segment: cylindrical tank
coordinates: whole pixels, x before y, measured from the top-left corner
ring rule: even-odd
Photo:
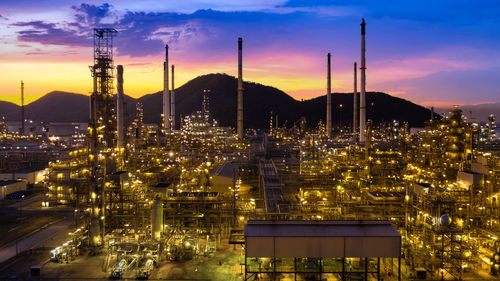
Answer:
[[[440,218],[439,223],[440,221],[441,226],[449,226],[451,224],[451,220],[450,216],[446,215],[442,215]]]
[[[163,206],[162,201],[158,197],[154,202],[152,206],[152,216],[151,220],[152,226],[152,238],[157,240],[160,236],[161,232],[163,232]]]

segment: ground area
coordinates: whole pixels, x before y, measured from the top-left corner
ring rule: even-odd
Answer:
[[[43,265],[41,272],[41,280],[108,280],[111,272],[103,272],[104,255],[90,256],[85,253],[75,258],[68,263],[57,263],[49,262],[49,256],[50,252],[49,247],[44,247],[39,249],[32,254],[19,257],[15,263],[3,269],[0,273],[0,280],[29,280],[29,269],[31,265]],[[220,248],[217,253],[212,256],[204,257],[197,257],[192,260],[184,261],[162,262],[152,273],[149,280],[243,280],[242,268],[239,265],[239,260],[241,253],[241,247],[239,246],[235,249],[231,246],[227,245]],[[128,272],[124,274],[123,279],[135,279],[135,272]]]
[[[0,280],[69,280],[109,280],[111,270],[103,271],[105,256],[104,252],[93,256],[83,250],[78,256],[72,258],[67,262],[59,263],[49,262],[50,250],[58,246],[68,238],[71,228],[65,228],[44,241],[32,251],[26,251],[0,265]],[[242,255],[244,251],[240,245],[229,245],[227,239],[222,239],[215,253],[208,256],[196,256],[192,260],[178,261],[171,261],[161,260],[150,275],[149,280],[222,280],[237,281],[245,279]],[[336,274],[323,275],[321,279],[316,274],[306,275],[299,275],[295,278],[294,274],[277,274],[275,280],[340,280],[340,276]],[[398,280],[394,273],[397,273],[397,262],[381,265],[381,280]],[[497,277],[484,273],[465,273],[462,280],[497,280]],[[247,280],[274,280],[271,274],[249,275]],[[30,277],[30,268],[34,265],[42,265],[40,278],[36,277]],[[122,276],[122,280],[134,280],[137,272],[129,271]],[[402,280],[410,280],[407,269],[402,266]],[[359,274],[352,274],[347,280],[363,280]],[[426,280],[441,280],[441,276],[428,276]],[[370,274],[368,280],[377,280],[376,274]],[[451,276],[445,276],[444,280],[454,280]],[[387,275],[390,270],[393,274]]]
[[[63,217],[59,214],[39,213],[34,213],[29,211],[19,214],[19,211],[7,211],[1,212],[0,210],[0,247],[4,246],[18,238],[22,237],[40,229],[42,229]]]
[[[57,245],[58,240],[63,240],[67,238],[64,233],[60,233],[45,243],[44,247],[39,248],[32,253],[25,253],[7,265],[0,269],[0,280],[105,280],[109,280],[110,272],[103,272],[104,254],[92,256],[85,252],[66,263],[54,263],[49,261],[50,250]],[[149,280],[227,280],[231,281],[244,280],[244,267],[240,266],[242,250],[240,246],[235,246],[221,243],[218,251],[211,256],[205,257],[201,256],[187,261],[163,261],[153,271]],[[341,280],[338,274],[323,275],[321,279],[313,275],[307,276],[303,275],[296,278],[291,274],[277,274],[275,280],[300,280]],[[494,276],[465,273],[462,280],[498,280]],[[41,278],[30,278],[29,269],[32,265],[43,265],[41,272]],[[248,275],[248,280],[273,280],[272,276],[260,275],[262,276]],[[121,280],[135,280],[135,272],[127,272]],[[388,276],[385,271],[381,273],[381,280],[398,280],[396,276]],[[440,276],[428,276],[427,280],[441,280]],[[358,275],[354,274],[347,280],[361,280]],[[404,267],[402,280],[415,280],[407,277]],[[377,280],[376,274],[370,274],[368,280]],[[445,280],[454,280],[449,275]]]
[[[14,200],[0,200],[0,248],[20,238],[30,234],[38,230],[46,227],[63,217],[59,212],[48,212],[41,207],[41,194],[35,194],[26,198]]]

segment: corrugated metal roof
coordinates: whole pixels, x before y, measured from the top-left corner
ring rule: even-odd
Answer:
[[[245,236],[248,237],[401,237],[401,235],[390,221],[316,221],[312,220],[308,221],[263,221],[255,220],[253,221],[248,221],[245,227]]]
[[[0,180],[0,186],[5,186],[18,183],[23,182],[22,180]]]

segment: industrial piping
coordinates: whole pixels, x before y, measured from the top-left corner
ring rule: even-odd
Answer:
[[[366,69],[365,48],[365,27],[366,25],[364,19],[362,19],[361,28],[361,63],[360,67],[361,73],[361,79],[360,108],[360,115],[359,142],[364,144],[365,140],[365,134],[366,112],[366,96],[365,98],[366,90],[366,78],[365,73]]]
[[[171,116],[172,130],[175,130],[176,128],[175,108],[175,95],[174,76],[174,66],[172,63],[171,70],[171,75],[172,73],[171,82],[171,93],[170,98]]]
[[[331,55],[332,54],[328,53],[327,58],[327,108],[326,113],[327,129],[327,133],[329,140],[332,136],[332,115],[331,94]]]
[[[165,52],[164,73],[164,80],[163,101],[163,125],[164,133],[169,133],[170,131],[170,114],[171,116],[170,109],[170,94],[169,89],[168,58],[168,45],[166,45],[165,48]]]
[[[242,37],[238,38],[238,86],[237,107],[237,134],[239,139],[243,139],[243,92],[242,71]]]
[[[353,94],[353,133],[356,134],[358,130],[359,123],[358,118],[358,102],[357,83],[357,64],[358,63],[354,62],[354,75]]]
[[[124,110],[123,105],[124,101],[123,82],[123,66],[118,64],[117,69],[117,147],[120,149],[125,147],[124,121]]]

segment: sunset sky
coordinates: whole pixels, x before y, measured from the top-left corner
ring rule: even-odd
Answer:
[[[243,37],[244,79],[276,87],[299,99],[307,99],[325,94],[326,78],[326,54],[331,51],[333,58],[333,91],[338,92],[352,92],[353,62],[360,60],[360,23],[363,16],[367,23],[367,90],[372,91],[383,91],[426,106],[448,106],[456,104],[474,104],[500,101],[500,31],[500,2],[488,0],[467,1],[463,0],[421,1],[369,0],[201,0],[197,1],[177,0],[160,1],[146,0],[95,1],[53,0],[36,1],[22,0],[0,0],[0,99],[20,103],[19,91],[20,81],[24,79],[26,102],[30,102],[53,90],[59,90],[87,94],[91,91],[92,83],[88,66],[92,64],[92,29],[96,27],[115,27],[119,32],[115,40],[115,63],[124,65],[125,94],[136,97],[162,90],[162,63],[165,43],[170,45],[170,62],[175,64],[177,87],[199,75],[218,72],[237,75],[237,37]]]

